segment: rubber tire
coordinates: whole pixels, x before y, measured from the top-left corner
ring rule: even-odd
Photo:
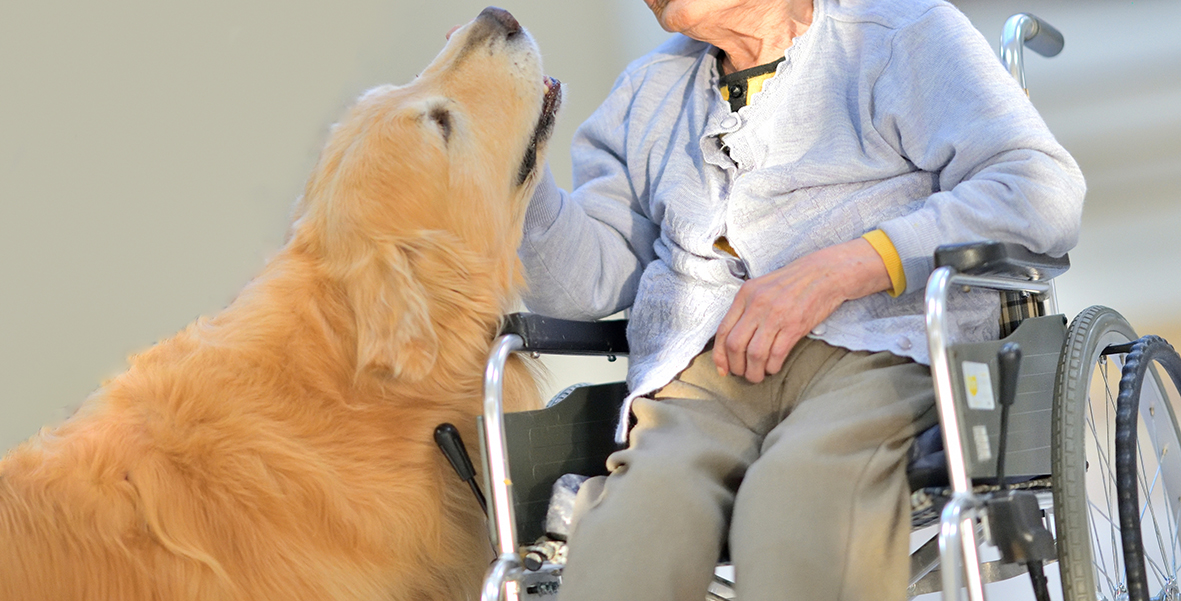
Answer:
[[[1056,539],[1064,601],[1094,601],[1098,598],[1094,573],[1089,510],[1086,492],[1086,435],[1085,429],[1090,382],[1098,359],[1103,349],[1112,344],[1125,344],[1137,339],[1135,331],[1118,312],[1104,306],[1092,306],[1080,313],[1070,324],[1057,372],[1054,394],[1051,443],[1051,461]]]

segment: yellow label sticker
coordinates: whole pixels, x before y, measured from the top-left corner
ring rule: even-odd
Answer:
[[[992,380],[989,365],[984,363],[965,361],[961,365],[966,391],[966,403],[969,408],[977,410],[994,410],[996,405],[992,387]]]

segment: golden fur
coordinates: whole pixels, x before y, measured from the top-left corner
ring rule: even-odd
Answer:
[[[537,167],[522,170],[522,158],[544,140],[557,96],[544,81],[535,47],[528,35],[505,30],[516,22],[491,9],[456,34],[422,76],[404,87],[384,86],[367,93],[333,130],[308,184],[285,246],[229,307],[132,359],[130,369],[98,390],[70,420],[14,448],[0,464],[0,599],[37,601],[124,600],[404,600],[472,598],[493,554],[479,507],[433,444],[432,431],[441,421],[457,424],[470,447],[476,442],[473,416],[481,409],[482,369],[501,315],[514,306],[521,277],[516,250]],[[512,362],[505,395],[521,404],[537,402],[529,367]]]

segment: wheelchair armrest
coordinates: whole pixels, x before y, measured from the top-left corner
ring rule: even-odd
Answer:
[[[517,334],[524,342],[524,350],[553,354],[584,355],[625,355],[629,352],[626,334],[627,320],[616,320],[589,322],[560,319],[529,313],[512,313],[505,318],[500,334]]]
[[[1049,280],[1069,270],[1070,263],[1067,254],[1057,258],[1047,255],[1034,253],[1019,244],[988,241],[940,246],[935,251],[935,267],[950,266],[960,273],[977,276],[992,276],[1031,280]]]

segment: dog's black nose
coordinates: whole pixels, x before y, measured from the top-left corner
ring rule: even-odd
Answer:
[[[480,13],[479,19],[484,20],[489,20],[499,25],[504,31],[506,35],[512,35],[521,31],[521,27],[518,21],[506,10],[496,7],[489,6]]]

